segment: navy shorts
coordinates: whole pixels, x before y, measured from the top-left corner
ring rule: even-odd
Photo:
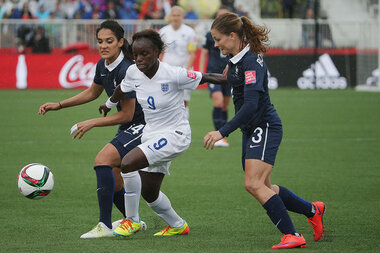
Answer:
[[[125,130],[121,130],[119,129],[114,138],[110,143],[115,146],[119,153],[121,159],[130,151],[134,148],[141,144],[141,138],[144,126],[146,126],[142,124],[134,124]]]
[[[231,86],[229,85],[223,85],[208,83],[208,89],[210,93],[210,95],[215,92],[219,91],[222,92],[223,96],[227,96],[230,97],[231,95]]]
[[[269,123],[265,123],[264,125],[257,127],[254,131],[249,134],[243,134],[242,145],[242,161],[243,169],[245,169],[245,159],[258,159],[270,164],[274,165],[277,152],[281,142],[282,138],[282,126],[280,123],[271,125]]]

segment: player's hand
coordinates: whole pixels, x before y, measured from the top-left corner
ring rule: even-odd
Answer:
[[[50,102],[46,103],[40,106],[38,113],[39,114],[43,114],[41,115],[47,114],[45,113],[51,110],[57,110],[61,109],[61,107],[59,103],[53,103]]]
[[[103,105],[102,103],[99,107],[99,113],[102,114],[102,112],[104,117],[106,117],[107,114],[111,109],[106,106],[104,102]]]
[[[91,120],[85,120],[87,121],[80,122],[76,124],[71,128],[70,133],[70,134],[74,136],[71,138],[75,139],[78,135],[78,139],[81,139],[85,133],[94,127],[95,127],[95,123],[93,119],[89,119]]]
[[[204,147],[208,150],[211,146],[211,149],[213,149],[215,142],[223,138],[220,132],[218,131],[214,131],[207,133],[204,137]]]

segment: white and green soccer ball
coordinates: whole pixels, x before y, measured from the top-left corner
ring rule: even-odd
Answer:
[[[46,196],[50,193],[53,188],[54,184],[54,179],[53,174],[47,166],[37,163],[29,164],[22,168],[18,176],[17,184],[20,191],[24,196],[30,199],[34,199],[35,200],[40,199]]]

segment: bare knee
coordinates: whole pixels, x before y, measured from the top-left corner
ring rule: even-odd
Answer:
[[[247,192],[251,193],[252,195],[256,197],[264,185],[263,183],[258,180],[250,180],[246,179],[245,181],[245,185],[244,185]]]

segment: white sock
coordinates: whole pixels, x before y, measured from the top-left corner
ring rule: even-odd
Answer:
[[[177,228],[178,228],[184,225],[184,220],[178,215],[172,207],[170,201],[166,195],[162,192],[160,191],[159,195],[157,199],[151,203],[147,203],[154,211],[157,215],[165,221],[170,227]]]
[[[140,222],[139,211],[139,204],[141,192],[141,178],[137,170],[133,172],[127,173],[122,173],[122,177],[124,181],[124,185],[126,193],[124,195],[125,199],[125,203],[126,217],[131,219],[136,222]]]

